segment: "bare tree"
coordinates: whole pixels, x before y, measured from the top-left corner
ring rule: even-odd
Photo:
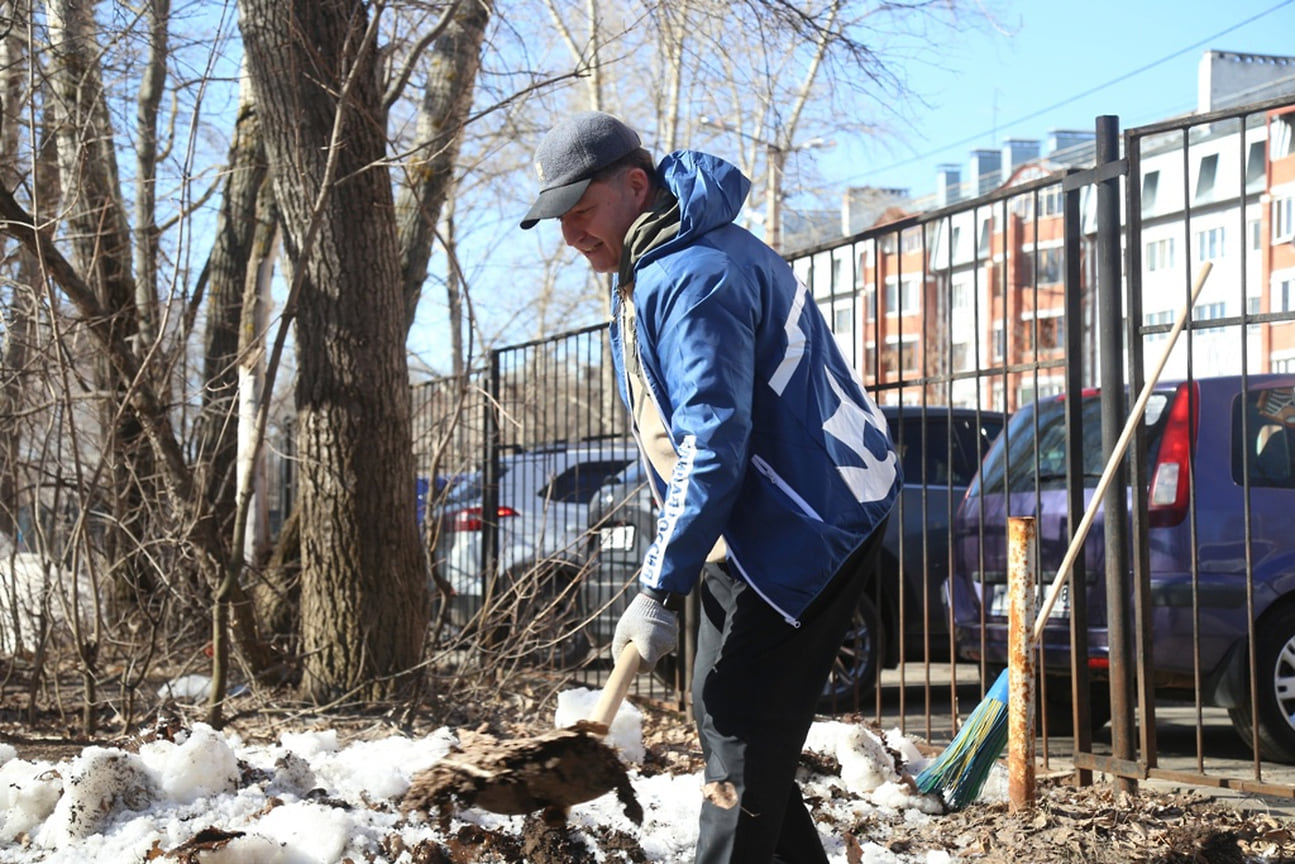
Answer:
[[[242,0],[240,24],[284,231],[285,249],[292,276],[298,364],[297,423],[302,469],[301,508],[303,693],[324,702],[349,694],[380,699],[399,693],[420,661],[429,603],[411,496],[413,469],[409,396],[403,351],[405,312],[390,175],[384,164],[387,140],[377,73],[376,26],[365,3],[346,0],[288,3],[277,0]]]

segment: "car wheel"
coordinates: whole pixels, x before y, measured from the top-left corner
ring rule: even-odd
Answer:
[[[872,597],[865,595],[860,597],[849,629],[830,672],[818,705],[820,712],[835,713],[858,710],[874,691],[880,658],[880,646],[884,644],[883,624]]]
[[[1256,629],[1256,653],[1258,692],[1258,745],[1262,759],[1286,763],[1295,763],[1295,606],[1287,606],[1259,623]],[[1246,697],[1240,705],[1228,710],[1235,729],[1247,746],[1253,748],[1253,719],[1250,700]]]

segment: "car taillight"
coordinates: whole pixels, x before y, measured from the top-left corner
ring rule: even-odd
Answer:
[[[1191,453],[1195,442],[1199,418],[1199,388],[1195,382],[1184,382],[1178,386],[1161,440],[1158,458],[1153,470],[1148,502],[1148,517],[1151,526],[1168,527],[1180,524],[1186,516],[1190,492]]]
[[[458,532],[481,531],[484,524],[481,507],[468,507],[454,512],[449,522],[449,531]],[[497,509],[497,516],[500,519],[519,515],[513,508],[501,505]]]

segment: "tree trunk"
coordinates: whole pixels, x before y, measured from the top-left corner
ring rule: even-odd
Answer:
[[[462,129],[472,102],[473,86],[480,64],[480,53],[493,2],[458,2],[446,27],[434,44],[429,78],[419,105],[415,150],[407,169],[407,183],[403,188],[397,206],[402,275],[406,302],[406,328],[412,326],[423,283],[426,279],[431,243],[440,212],[453,187],[453,176],[462,137]]]
[[[203,407],[199,418],[200,450],[199,469],[203,478],[203,493],[217,521],[221,533],[230,537],[235,506],[235,468],[237,444],[236,406],[239,382],[238,369],[245,286],[260,257],[255,241],[257,226],[257,200],[269,172],[256,113],[248,92],[241,95],[234,137],[229,154],[229,169],[217,219],[215,240],[208,260],[207,325],[205,338]],[[248,334],[248,348],[252,339],[263,339],[263,334]]]
[[[382,101],[367,4],[353,0],[240,0],[240,24],[284,231],[284,245],[293,280],[298,372],[296,425],[301,463],[301,505],[303,695],[320,702],[348,695],[378,700],[399,694],[420,660],[430,604],[415,520],[409,384],[404,352],[405,316],[390,177],[385,165],[384,118],[373,114]]]
[[[101,309],[111,316],[107,324],[113,341],[132,344],[138,334],[135,289],[131,257],[131,238],[120,188],[113,133],[99,69],[92,6],[71,0],[51,0],[47,5],[52,60],[49,79],[56,96],[53,106],[60,175],[77,181],[64,184],[63,206],[75,265],[93,292]],[[117,410],[126,399],[126,385],[106,357],[100,357],[95,374],[100,391],[113,395],[103,406],[105,445],[101,448],[113,478],[112,525],[107,535],[106,550],[115,585],[126,592],[150,590],[154,583],[136,559],[136,539],[149,536],[142,483],[153,477],[151,456],[140,421],[131,413]]]
[[[4,327],[3,346],[0,350],[0,532],[16,540],[20,488],[19,477],[22,433],[21,416],[27,362],[30,356],[29,345],[35,326],[38,304],[35,294],[36,274],[35,262],[25,250],[19,250],[18,272],[4,306]],[[0,177],[6,188],[15,188],[20,181],[19,165],[21,116],[26,79],[29,73],[24,39],[13,36],[0,40],[0,69],[4,70],[0,85],[3,89],[3,99],[0,103]],[[12,10],[16,17],[24,14],[25,10],[19,8]]]

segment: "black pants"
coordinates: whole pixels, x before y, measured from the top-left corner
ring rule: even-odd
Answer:
[[[870,572],[875,568],[885,527],[883,522],[849,559],[802,617],[800,628],[792,627],[741,580],[716,567],[707,567],[701,583],[701,612],[692,697],[705,762],[704,781],[708,794],[702,806],[696,864],[826,864],[827,858],[795,778],[799,759],[819,699]]]

